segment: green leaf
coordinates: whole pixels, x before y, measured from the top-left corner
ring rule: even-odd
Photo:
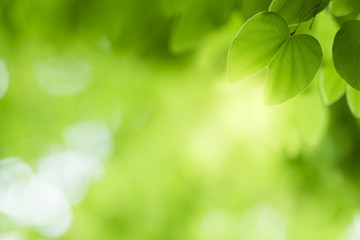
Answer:
[[[243,26],[233,41],[230,48],[228,58],[228,72],[230,80],[234,82],[247,79],[269,65],[274,56],[289,36],[289,30],[287,24],[282,17],[274,13],[262,12],[249,19]]]
[[[348,105],[352,113],[356,118],[360,118],[360,92],[357,90],[349,86],[348,85],[347,92],[347,99]]]
[[[333,58],[335,67],[340,76],[351,86],[356,89],[360,91],[360,21],[356,20],[351,20],[344,23],[341,28],[336,35],[334,42],[333,49]]]
[[[333,0],[330,6],[331,6],[330,9],[331,13],[335,16],[343,16],[349,14],[355,10],[356,11],[358,11],[360,8],[360,1],[356,0]]]
[[[346,82],[343,80],[341,78],[337,73],[331,60],[326,60],[323,64],[322,68],[320,72],[320,82],[319,80],[321,93],[325,104],[330,105],[332,104],[341,98],[344,94],[346,90]]]
[[[339,25],[335,19],[328,16],[328,13],[324,12],[321,13],[316,16],[316,23],[313,28],[311,32],[315,35],[313,36],[318,39],[322,48],[324,53],[324,58],[327,60],[331,60],[332,62],[332,53],[333,41],[328,41],[334,39],[336,34],[339,29]],[[308,26],[305,27],[308,28]]]
[[[231,81],[238,81],[247,79],[255,74],[269,65],[269,68],[265,90],[265,101],[267,105],[279,104],[287,101],[303,92],[309,85],[315,76],[321,64],[322,58],[322,51],[319,43],[315,38],[304,34],[292,36],[286,23],[282,17],[275,13],[268,12],[264,12],[256,15],[247,21],[234,39],[230,48],[228,59],[228,74]]]
[[[290,99],[295,97],[304,91],[309,85],[315,76],[322,62],[322,51],[319,42],[314,38],[308,35],[301,34],[289,38],[283,45],[270,65],[265,88],[265,104],[270,105],[279,104],[287,101]]]
[[[302,21],[306,21],[312,18],[316,14],[324,9],[329,4],[329,0],[274,0],[270,6],[269,11],[277,13],[281,16],[287,21],[289,25],[294,25],[299,23]]]
[[[332,56],[332,50],[333,42],[328,40],[334,38],[338,30],[338,25],[335,19],[331,18],[324,12],[317,15],[317,21],[313,29],[315,37],[320,40],[319,41],[324,53],[324,57],[323,64],[319,72],[319,85],[322,97],[326,105],[330,105],[332,104],[342,97],[345,92],[346,88],[346,83],[339,75],[336,71],[333,63]]]
[[[349,0],[333,0],[331,6],[330,10],[333,15],[336,16],[341,16],[346,15],[350,13],[354,10],[354,8],[351,1]]]

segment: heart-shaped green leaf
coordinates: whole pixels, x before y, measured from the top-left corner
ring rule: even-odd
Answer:
[[[289,38],[283,45],[270,65],[265,89],[265,101],[267,105],[279,104],[287,101],[290,99],[295,97],[304,91],[309,85],[315,76],[322,62],[322,51],[319,42],[314,38],[308,35],[300,34]]]
[[[265,91],[265,100],[266,104],[270,105],[283,103],[296,96],[306,89],[315,76],[321,64],[322,58],[322,51],[320,45],[316,39],[308,35],[296,35],[292,36],[286,23],[282,17],[275,13],[264,12],[256,15],[247,21],[233,41],[229,51],[228,62],[228,72],[230,80],[235,81],[247,79],[262,69],[269,65],[269,69]]]
[[[299,23],[303,21],[306,21],[312,18],[316,14],[321,11],[329,4],[329,0],[274,0],[270,6],[269,11],[277,13],[281,16],[287,21],[289,25],[294,25]]]
[[[347,101],[350,109],[352,113],[356,118],[360,118],[360,91],[357,90],[352,88],[353,87],[348,86],[347,91]]]
[[[231,81],[238,81],[247,79],[270,64],[271,61],[276,53],[289,36],[289,28],[283,18],[274,13],[266,12],[262,12],[249,19],[241,29],[233,41],[229,50],[228,63],[228,73]]]
[[[351,86],[356,89],[360,91],[360,20],[351,20],[344,23],[341,28],[336,35],[334,42],[333,49],[333,58],[335,67],[340,76]]]

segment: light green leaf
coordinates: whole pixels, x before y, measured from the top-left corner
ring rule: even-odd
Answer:
[[[346,90],[346,83],[337,73],[331,60],[326,60],[323,64],[322,68],[320,72],[320,82],[319,80],[321,93],[325,104],[330,105],[332,104],[341,98],[344,94]]]
[[[347,99],[348,105],[352,113],[356,118],[360,118],[360,92],[357,90],[349,86],[348,85],[347,92]]]
[[[327,60],[331,60],[332,62],[332,54],[333,40],[339,28],[338,22],[333,18],[329,17],[328,13],[324,12],[321,13],[316,16],[316,23],[312,29],[312,33],[317,40],[319,41],[324,53],[324,58]],[[308,28],[308,26],[305,27]]]
[[[314,38],[308,35],[301,34],[289,38],[283,45],[270,65],[265,88],[265,104],[270,105],[279,104],[287,101],[290,99],[295,97],[304,91],[309,85],[315,76],[322,62],[322,51],[319,42]]]
[[[356,11],[358,11],[360,8],[360,1],[358,0],[332,0],[331,4],[330,5],[330,9],[331,13],[335,16],[343,16],[349,14],[355,10]]]
[[[231,81],[238,81],[247,79],[270,64],[271,61],[276,53],[289,36],[289,30],[287,24],[282,17],[274,13],[262,12],[249,19],[243,26],[233,41],[229,50],[228,63],[228,73]]]
[[[302,21],[306,21],[310,19],[317,13],[323,10],[329,4],[329,0],[274,0],[270,6],[269,11],[277,13],[281,16],[287,21],[289,25],[294,25],[299,23]]]
[[[304,34],[292,36],[286,23],[282,17],[275,13],[268,12],[264,12],[256,15],[247,21],[233,41],[229,51],[228,62],[228,72],[230,80],[235,81],[243,80],[248,78],[269,65],[269,68],[265,90],[265,101],[267,105],[279,104],[287,101],[303,92],[309,85],[315,76],[321,64],[322,58],[322,51],[319,43],[315,38]]]
[[[330,10],[331,12],[334,16],[342,16],[346,15],[350,13],[354,10],[353,6],[350,0],[333,0],[331,4]]]
[[[351,20],[344,23],[339,31],[336,35],[334,42],[333,49],[333,58],[335,67],[340,76],[351,86],[356,89],[360,91],[360,21],[356,20]]]
[[[319,72],[319,85],[322,97],[326,105],[330,105],[337,101],[345,93],[346,87],[346,83],[338,74],[335,69],[332,58],[332,50],[333,42],[328,40],[334,38],[338,30],[338,25],[334,18],[330,18],[324,11],[317,16],[317,21],[313,29],[314,31],[314,35],[319,41],[324,53],[324,57],[323,64]]]

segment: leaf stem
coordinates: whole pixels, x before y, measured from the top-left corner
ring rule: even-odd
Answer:
[[[314,15],[309,28],[311,30],[314,23],[316,17],[318,13],[319,7],[317,7],[315,11]]]
[[[311,21],[310,30],[314,22],[316,16],[318,12],[320,7],[324,0],[321,1],[321,2],[314,7],[309,10],[304,16],[296,27],[294,31],[290,33],[291,38],[295,34],[299,27],[303,22],[308,15],[314,10],[315,10],[315,11],[312,22]]]

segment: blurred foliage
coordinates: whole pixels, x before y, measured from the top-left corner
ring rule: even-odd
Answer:
[[[0,102],[0,159],[12,156],[19,156],[36,171],[40,159],[65,146],[64,130],[80,121],[97,120],[104,122],[113,135],[114,151],[104,164],[104,174],[90,188],[84,201],[72,207],[73,221],[71,229],[57,239],[76,240],[122,239],[211,240],[356,239],[356,218],[359,211],[360,188],[360,139],[359,122],[353,118],[341,93],[322,90],[341,99],[329,107],[324,105],[318,86],[322,80],[316,79],[300,97],[281,105],[266,108],[262,100],[265,71],[260,72],[249,81],[241,84],[229,84],[226,74],[226,60],[230,43],[244,22],[255,13],[267,10],[272,1],[266,0],[151,0],[68,0],[58,1],[36,0],[2,0],[0,4],[0,57],[7,68],[9,79],[9,88]],[[342,20],[325,18],[328,9],[319,15],[312,30],[322,45],[325,57],[331,47],[329,38]],[[47,239],[34,228],[11,221],[6,215],[0,215],[0,239],[7,239],[4,234],[14,232],[25,235],[24,239]],[[306,25],[298,31],[309,31]]]

